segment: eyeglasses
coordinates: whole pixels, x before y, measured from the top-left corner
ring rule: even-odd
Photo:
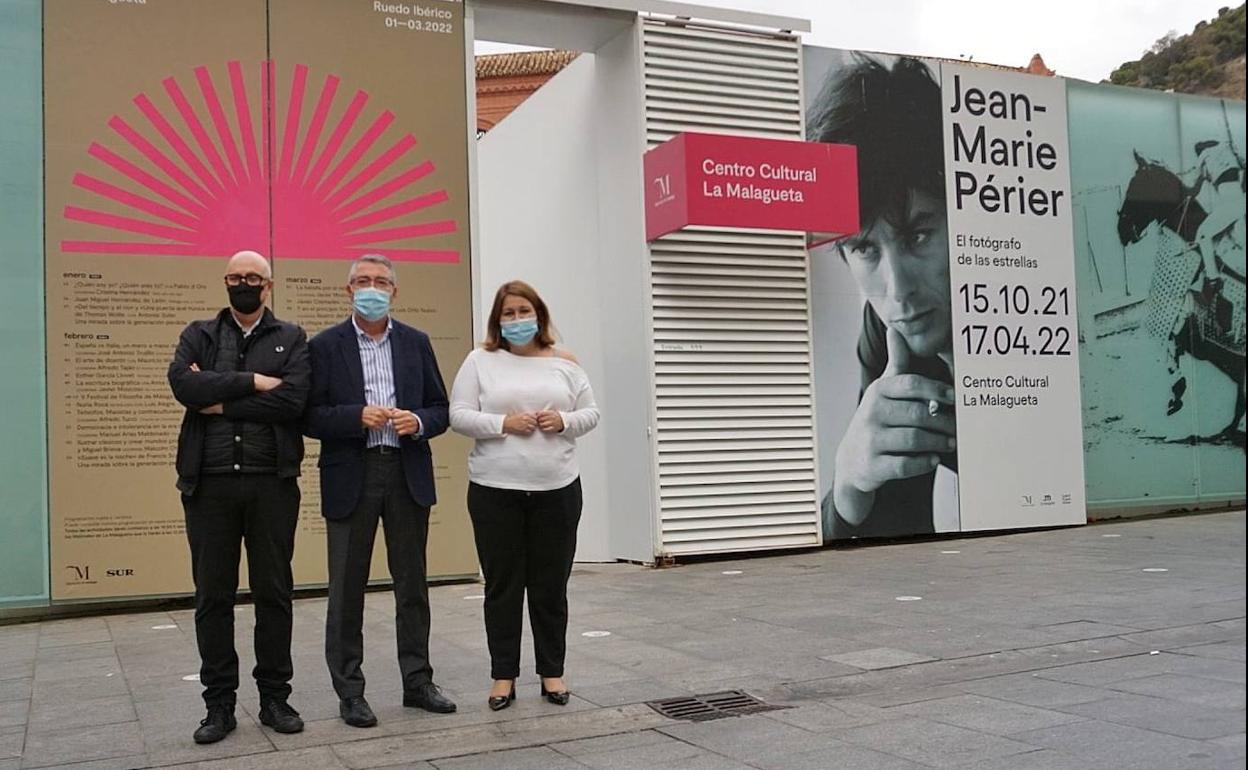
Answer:
[[[391,290],[395,285],[391,279],[384,277],[377,277],[359,276],[350,280],[350,285],[355,288],[367,288],[372,287],[383,290]]]
[[[232,273],[224,276],[224,281],[227,286],[238,286],[244,283],[253,287],[261,286],[268,282],[268,278],[262,275],[254,273],[240,274]]]

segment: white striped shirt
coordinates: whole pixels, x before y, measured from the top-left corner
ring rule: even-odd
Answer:
[[[364,380],[365,400],[366,405],[391,408],[396,406],[396,396],[390,340],[392,322],[388,318],[386,330],[378,341],[361,329],[352,315],[352,323],[356,330]],[[392,423],[388,421],[379,429],[369,429],[365,447],[370,448],[381,445],[400,447],[399,437]]]

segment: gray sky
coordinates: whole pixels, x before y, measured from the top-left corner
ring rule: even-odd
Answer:
[[[764,12],[811,19],[813,29],[803,40],[814,45],[977,60],[1023,67],[1034,53],[1041,53],[1047,65],[1061,75],[1093,81],[1103,80],[1122,62],[1139,58],[1152,43],[1172,29],[1186,35],[1198,21],[1215,18],[1219,7],[1238,7],[1235,0],[1037,0],[1025,3],[1002,0],[858,0],[691,0],[699,4]],[[477,53],[487,53],[510,48],[478,45]]]
[[[1153,42],[1172,29],[1187,34],[1199,20],[1215,18],[1219,7],[1238,7],[1239,0],[1032,0],[1028,3],[1008,0],[882,0],[850,2],[843,0],[716,0],[705,4],[810,18],[813,31],[804,39],[808,44],[956,58],[970,56],[976,60],[1015,66],[1026,65],[1033,53],[1041,53],[1049,67],[1064,75],[1098,82],[1124,61],[1137,59]]]

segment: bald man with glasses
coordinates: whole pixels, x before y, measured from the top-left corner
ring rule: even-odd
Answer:
[[[238,658],[234,643],[234,615],[242,545],[246,546],[250,587],[255,609],[255,678],[259,694],[261,723],[280,733],[295,733],[304,729],[300,715],[287,703],[291,690],[292,577],[291,566],[300,500],[298,478],[304,450],[300,424],[310,386],[310,362],[306,334],[299,326],[278,320],[265,305],[273,288],[270,262],[255,251],[241,251],[229,259],[223,279],[230,303],[213,318],[192,322],[183,331],[167,375],[175,398],[185,407],[176,460],[195,585],[195,627],[201,663],[200,677],[207,714],[193,736],[196,743],[218,742],[237,726],[234,713],[239,682]]]

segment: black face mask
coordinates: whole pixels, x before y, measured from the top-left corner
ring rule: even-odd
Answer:
[[[240,313],[249,314],[254,312],[262,306],[261,294],[264,286],[250,286],[243,283],[236,286],[227,286],[231,306]]]

